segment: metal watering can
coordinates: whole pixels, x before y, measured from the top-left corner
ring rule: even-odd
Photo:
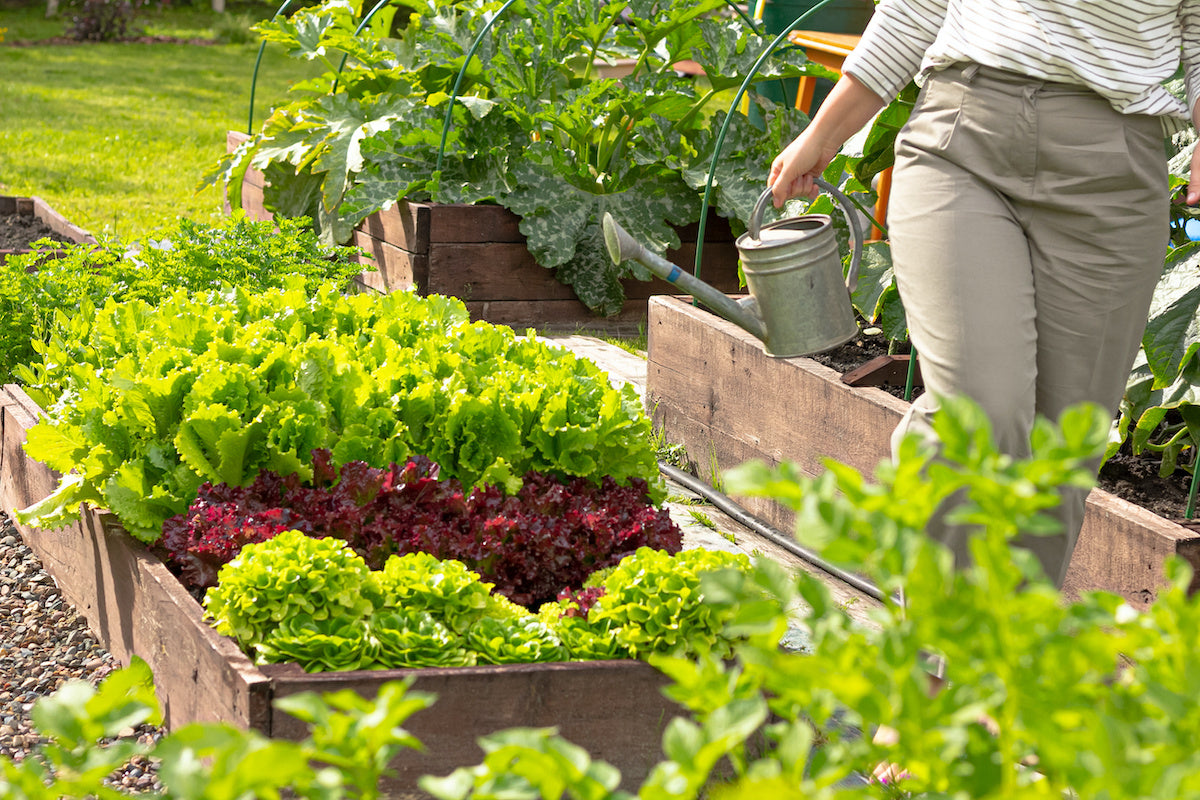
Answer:
[[[632,258],[762,341],[768,354],[775,357],[803,356],[829,350],[847,342],[857,334],[858,326],[850,298],[856,284],[864,239],[857,212],[846,196],[821,178],[815,183],[838,201],[852,230],[853,248],[850,267],[843,283],[841,261],[831,217],[823,214],[807,214],[760,226],[763,212],[772,195],[769,188],[757,199],[748,230],[736,242],[750,296],[737,301],[642,246],[606,212],[602,221],[606,246],[615,264]]]

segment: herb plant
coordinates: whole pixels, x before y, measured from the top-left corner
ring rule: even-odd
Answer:
[[[47,412],[27,436],[26,452],[65,474],[56,493],[19,514],[23,521],[52,527],[77,515],[80,502],[110,509],[133,536],[150,543],[159,539],[164,520],[186,511],[204,481],[244,487],[263,470],[312,478],[311,452],[330,449],[336,464],[359,460],[380,468],[421,453],[438,462],[442,476],[471,485],[493,484],[515,494],[525,473],[535,471],[628,485],[635,477],[646,481],[653,502],[664,496],[649,437],[650,423],[633,388],[614,389],[594,363],[507,328],[469,322],[462,302],[444,297],[419,298],[409,293],[343,295],[338,285],[327,284],[311,294],[294,280],[288,288],[255,293],[240,289],[204,295],[177,292],[155,307],[139,301],[113,302],[60,319],[57,333],[38,348],[43,360],[19,371],[31,397]]]
[[[420,457],[379,470],[357,461],[336,468],[327,449],[312,453],[314,479],[307,484],[294,474],[285,476],[263,471],[246,487],[204,484],[187,511],[164,522],[162,544],[168,560],[189,588],[215,585],[218,568],[234,558],[244,544],[264,541],[286,529],[295,528],[315,537],[332,536],[345,540],[374,569],[382,569],[392,554],[421,553],[465,563],[514,602],[533,607],[555,598],[562,589],[580,586],[593,571],[615,565],[621,558],[644,546],[677,553],[683,536],[666,511],[651,504],[646,483],[639,478],[622,487],[606,477],[597,485],[583,479],[563,480],[537,472],[524,474],[520,491],[509,496],[493,485],[465,489],[458,480],[438,478],[438,465]],[[442,589],[462,603],[464,587],[448,584]],[[483,599],[476,597],[477,609],[483,610]],[[407,606],[412,598],[396,597]]]
[[[180,288],[196,292],[240,285],[254,292],[282,286],[286,276],[301,276],[310,290],[326,281],[346,283],[363,269],[353,260],[354,248],[322,246],[304,219],[282,219],[277,224],[254,221],[239,216],[210,225],[183,219],[161,234],[128,241],[113,239],[100,246],[40,242],[29,253],[10,256],[0,267],[0,314],[6,322],[0,330],[0,383],[13,382],[13,368],[36,358],[33,342],[48,339],[58,313],[73,314],[83,303],[100,306],[109,298],[117,300],[141,299],[153,305]]]
[[[681,4],[654,1],[522,3],[507,11],[468,62],[467,53],[476,36],[501,8],[494,0],[454,3],[416,2],[416,14],[396,40],[355,31],[360,4],[334,1],[258,27],[265,40],[284,45],[297,58],[324,63],[329,71],[318,81],[297,85],[294,100],[280,106],[246,144],[224,159],[205,180],[226,183],[235,206],[246,169],[254,166],[267,175],[264,203],[277,214],[314,216],[326,241],[345,241],[361,219],[402,199],[451,203],[496,202],[519,214],[531,254],[598,314],[610,315],[622,310],[622,277],[650,278],[640,264],[613,265],[603,245],[600,218],[608,210],[635,236],[660,252],[680,244],[675,226],[696,221],[722,110],[768,43],[744,21],[719,15],[725,0]],[[718,164],[715,205],[724,216],[748,220],[768,162],[807,122],[803,114],[750,93],[766,125],[736,113]],[[808,62],[796,48],[783,48],[763,65],[752,83],[808,74],[829,76],[827,69]],[[630,64],[630,74],[619,79],[600,76],[603,65]],[[705,73],[699,79],[679,75],[676,63],[696,61]],[[452,85],[465,62],[462,86]]]

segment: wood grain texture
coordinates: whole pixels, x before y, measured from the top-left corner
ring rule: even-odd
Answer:
[[[272,674],[277,698],[301,692],[350,688],[370,698],[385,681],[412,676],[414,689],[438,695],[436,705],[413,716],[404,727],[426,745],[425,753],[407,752],[391,763],[398,772],[397,789],[411,787],[422,774],[444,775],[459,766],[477,764],[484,756],[476,741],[480,736],[512,727],[556,728],[561,735],[586,748],[592,757],[609,761],[621,769],[625,788],[634,789],[662,757],[661,736],[667,722],[683,710],[660,693],[668,680],[650,665],[639,661],[603,661],[378,671],[337,674],[305,674],[296,668],[267,668]],[[279,712],[273,721],[273,735],[293,739],[303,733],[299,722]]]

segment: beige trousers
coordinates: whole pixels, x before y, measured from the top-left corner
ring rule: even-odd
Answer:
[[[1161,272],[1168,240],[1168,189],[1162,126],[1158,117],[1120,114],[1099,96],[1083,88],[1034,80],[971,64],[934,74],[925,84],[912,115],[897,142],[889,227],[896,277],[926,390],[899,425],[894,441],[910,430],[933,436],[929,423],[938,397],[961,393],[980,403],[989,416],[1000,449],[1016,457],[1027,456],[1035,414],[1055,419],[1067,406],[1093,400],[1116,413],[1143,331],[1153,290]],[[1037,554],[1049,578],[1061,586],[1082,522],[1085,492],[1066,489],[1059,514],[1064,533],[1050,537],[1023,537],[1019,543]],[[930,532],[950,547],[960,565],[967,563],[967,531],[937,523]]]

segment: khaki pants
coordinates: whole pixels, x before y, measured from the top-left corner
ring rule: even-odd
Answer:
[[[897,429],[896,437],[913,430],[932,437],[929,421],[938,397],[960,392],[980,403],[990,418],[1000,449],[1018,458],[1029,454],[1029,437],[1036,414],[1056,419],[1062,410],[1083,400],[1096,402],[1116,413],[1137,350],[1168,243],[1168,193],[1162,128],[1159,118],[1119,114],[1100,96],[1081,88],[1032,80],[972,64],[931,75],[897,143],[889,229],[897,281],[926,388]],[[1061,586],[1082,521],[1085,492],[1067,490],[1059,514],[1064,531],[1059,537],[1024,537],[1020,544],[1037,553],[1049,577]],[[936,524],[930,533],[952,548],[960,565],[967,563],[966,532]]]

